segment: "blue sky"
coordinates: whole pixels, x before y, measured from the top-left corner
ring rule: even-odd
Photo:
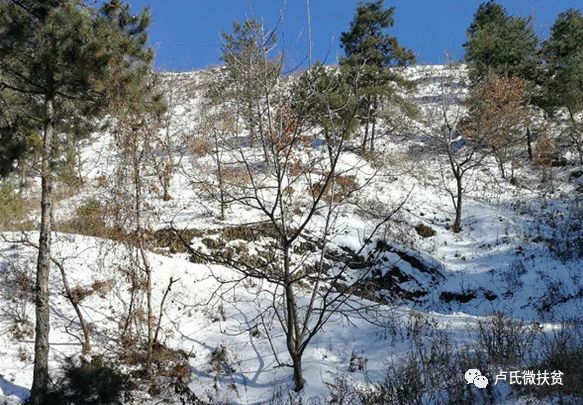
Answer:
[[[233,20],[242,20],[252,16],[262,19],[269,27],[276,23],[284,4],[284,40],[288,64],[300,63],[307,55],[306,0],[176,0],[128,0],[135,11],[149,5],[153,16],[153,22],[150,31],[151,42],[156,50],[156,68],[163,70],[192,70],[220,63],[220,33],[231,29]],[[396,6],[395,25],[391,32],[405,45],[416,53],[418,63],[444,63],[446,52],[459,60],[463,55],[462,45],[465,40],[465,32],[481,0],[385,0],[386,6]],[[357,0],[312,0],[312,17],[314,58],[333,63],[342,52],[339,43],[339,34],[347,29],[356,9]],[[534,15],[536,33],[544,38],[558,13],[569,8],[583,8],[583,0],[507,0],[499,2],[513,15]]]

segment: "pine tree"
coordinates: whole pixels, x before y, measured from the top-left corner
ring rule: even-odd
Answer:
[[[274,31],[265,31],[263,26],[258,20],[250,19],[242,23],[237,21],[233,22],[233,33],[222,33],[223,44],[221,57],[225,64],[227,77],[212,87],[211,92],[220,94],[220,99],[227,94],[237,107],[237,117],[242,120],[245,128],[248,132],[251,144],[253,144],[257,135],[261,119],[261,114],[257,114],[260,104],[259,100],[265,96],[265,90],[280,79],[280,64],[278,60],[271,60],[265,57],[276,43],[276,36]]]
[[[49,308],[49,275],[51,260],[52,206],[53,181],[59,146],[80,132],[80,128],[88,129],[94,125],[108,107],[116,104],[123,99],[128,89],[140,85],[143,72],[148,70],[153,55],[146,47],[146,29],[149,23],[148,12],[135,16],[131,15],[128,6],[117,0],[106,2],[99,11],[82,1],[74,0],[2,0],[0,6],[0,75],[3,92],[27,98],[27,104],[22,106],[18,116],[42,134],[41,193],[41,218],[35,291],[36,295],[35,359],[30,404],[42,404],[49,384],[48,365],[50,321]]]
[[[492,0],[481,4],[474,15],[474,19],[467,31],[468,41],[464,44],[465,52],[465,59],[469,67],[470,80],[477,83],[489,72],[501,75],[518,77],[525,80],[534,80],[537,73],[537,45],[538,41],[533,29],[531,18],[514,17],[509,16],[506,9]]]
[[[25,140],[21,133],[19,133],[19,126],[17,122],[11,122],[9,117],[1,117],[3,118],[0,122],[0,178],[6,177],[11,172],[15,169],[19,158],[25,154],[26,144]],[[4,111],[0,111],[0,114],[4,115]]]
[[[571,9],[560,14],[551,29],[551,37],[543,44],[542,53],[546,69],[544,85],[544,106],[548,112],[553,113],[559,108],[563,108],[567,111],[570,123],[568,135],[579,156],[580,162],[583,166],[583,123],[579,115],[583,110],[583,15],[579,10]]]
[[[359,107],[354,85],[349,79],[349,75],[345,74],[342,68],[338,70],[328,68],[318,61],[311,69],[304,72],[293,90],[292,109],[296,115],[301,121],[320,128],[325,139],[329,143],[336,142],[338,137],[345,139],[349,138],[357,128],[359,123],[355,113]]]
[[[414,62],[415,58],[413,52],[401,46],[396,38],[388,34],[387,30],[394,25],[394,7],[384,9],[384,0],[377,0],[366,3],[361,3],[357,8],[356,14],[350,25],[350,30],[341,34],[341,43],[346,55],[341,61],[341,65],[351,68],[353,77],[358,77],[359,85],[361,92],[361,120],[365,125],[365,132],[362,148],[365,154],[370,132],[370,151],[374,151],[377,119],[383,103],[389,94],[397,94],[400,88],[409,87],[411,84],[392,68],[405,66]]]
[[[488,1],[480,5],[474,15],[474,19],[467,31],[468,41],[464,44],[465,52],[465,59],[468,65],[469,77],[472,84],[477,84],[483,81],[487,75],[492,74],[509,77],[516,77],[524,80],[527,86],[527,100],[536,103],[536,84],[539,80],[538,57],[538,40],[534,31],[531,18],[513,17],[508,15],[507,10],[502,6],[493,1]],[[527,143],[528,158],[532,160],[532,138],[530,128],[527,127],[525,136]]]

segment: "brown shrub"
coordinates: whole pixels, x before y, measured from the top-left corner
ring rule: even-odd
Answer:
[[[34,324],[27,319],[22,319],[14,318],[8,328],[8,332],[10,333],[14,340],[20,342],[26,339],[30,338],[34,336]]]
[[[523,386],[521,390],[541,399],[548,396],[561,398],[560,403],[579,403],[583,397],[583,357],[583,332],[580,327],[575,324],[564,323],[550,335],[543,335],[541,342],[536,347],[541,354],[533,363],[528,365],[528,370],[545,370],[551,373],[555,371],[562,371],[562,384],[548,385]]]
[[[222,238],[227,241],[238,240],[242,240],[251,241],[255,240],[255,233],[252,228],[245,226],[237,226],[235,227],[230,227],[223,229],[222,234]]]
[[[12,335],[15,340],[20,341],[34,335],[34,325],[30,320],[28,314],[28,309],[34,302],[34,282],[31,271],[28,267],[22,267],[11,264],[0,270],[0,297],[4,299],[5,303],[0,309],[0,315],[8,324],[8,332]]]
[[[550,167],[554,161],[558,159],[556,147],[554,141],[547,134],[543,132],[537,143],[534,155],[534,161],[535,165],[542,167]]]
[[[215,349],[209,356],[209,362],[212,367],[213,371],[218,374],[222,374],[229,375],[235,371],[230,364],[230,357],[227,348],[223,345],[218,345]]]
[[[98,281],[94,281],[89,287],[85,287],[78,285],[71,289],[71,298],[74,302],[78,303],[91,296],[97,294],[103,298],[113,287],[115,283],[114,280],[100,280]]]
[[[55,224],[56,229],[61,232],[66,232],[80,234],[89,236],[108,237],[109,231],[105,223],[104,215],[104,208],[99,200],[93,199],[87,200],[77,207],[75,217],[69,220]]]
[[[422,223],[419,223],[415,228],[416,232],[423,238],[433,237],[436,233],[434,229],[430,226],[426,225]]]
[[[93,294],[93,292],[91,288],[87,288],[80,286],[76,286],[71,289],[71,298],[75,303],[79,303],[85,299]]]
[[[234,226],[225,228],[221,231],[221,237],[226,241],[240,240],[251,241],[255,241],[262,237],[275,237],[275,230],[272,224],[268,223],[261,223],[259,224]]]
[[[221,171],[222,178],[224,182],[231,185],[240,186],[249,184],[252,181],[248,172],[245,168],[239,168],[231,166],[225,166]]]
[[[513,319],[500,312],[494,312],[489,318],[478,322],[477,331],[478,345],[486,354],[492,364],[505,365],[515,364],[526,357],[524,356],[532,349],[533,343],[537,330],[530,327],[519,320]]]
[[[189,149],[191,150],[194,155],[201,157],[209,155],[213,151],[213,146],[210,140],[206,138],[202,137],[194,137],[189,140],[188,145]]]
[[[97,187],[100,188],[105,188],[107,185],[107,178],[105,175],[101,175],[97,177]]]
[[[179,230],[180,238],[174,230],[166,228],[164,229],[160,229],[153,232],[146,233],[145,237],[148,243],[154,246],[168,249],[170,253],[184,253],[188,250],[182,240],[188,242],[197,237],[202,237],[204,233],[202,231],[195,229],[189,229]]]
[[[93,292],[98,294],[102,296],[106,295],[112,289],[115,284],[115,280],[109,279],[111,280],[101,280],[95,281],[91,284],[91,288]]]
[[[346,199],[360,187],[354,176],[345,176],[339,175],[335,177],[334,194],[333,202],[338,203]],[[312,186],[312,196],[316,197],[322,194],[322,197],[325,202],[330,202],[332,198],[331,194],[332,190],[332,181],[329,181],[324,191],[323,189],[325,181],[321,181]]]

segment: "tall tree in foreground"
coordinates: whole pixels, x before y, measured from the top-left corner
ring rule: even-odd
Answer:
[[[583,166],[583,28],[583,14],[578,10],[573,9],[560,13],[551,30],[551,36],[543,45],[542,53],[546,70],[545,93],[546,107],[547,111],[554,113],[561,108],[566,109],[568,122],[567,135],[579,158],[579,163]]]
[[[240,272],[236,280],[216,279],[231,292],[235,288],[259,288],[253,293],[269,307],[250,323],[275,322],[283,331],[289,362],[280,362],[278,353],[274,351],[278,364],[292,367],[294,390],[300,392],[304,388],[303,359],[306,350],[328,321],[348,311],[360,313],[376,305],[356,297],[373,267],[354,272],[345,264],[331,265],[327,257],[335,245],[335,240],[348,226],[343,219],[353,214],[354,203],[365,213],[371,204],[358,200],[363,188],[370,184],[376,173],[374,169],[364,170],[365,162],[349,152],[347,141],[358,127],[359,93],[359,71],[352,77],[319,64],[304,72],[295,80],[286,82],[282,72],[284,63],[280,56],[271,57],[269,53],[272,47],[264,45],[274,36],[268,32],[259,37],[261,54],[257,61],[265,61],[277,68],[275,76],[268,75],[261,69],[253,68],[249,73],[260,86],[253,117],[257,125],[256,148],[245,141],[245,132],[226,117],[221,117],[221,105],[235,111],[244,101],[227,92],[206,94],[209,100],[205,105],[222,129],[205,126],[222,148],[215,161],[220,167],[212,167],[213,178],[215,169],[222,171],[218,187],[208,188],[216,201],[229,203],[232,209],[244,210],[250,217],[260,221],[239,226],[267,241],[251,255],[230,248],[198,252],[186,240],[184,244],[191,253],[204,261],[223,264]],[[362,248],[354,254],[362,253],[395,211],[376,207],[375,215],[362,234]],[[224,292],[215,294],[227,299]],[[267,331],[270,340],[276,337]],[[368,311],[369,320],[375,316]],[[257,282],[246,283],[249,278]]]
[[[78,134],[78,128],[93,126],[114,99],[122,99],[128,87],[139,85],[144,67],[150,64],[152,55],[146,48],[146,29],[150,20],[147,13],[136,16],[131,15],[128,7],[118,0],[107,1],[99,11],[82,1],[70,0],[3,0],[0,4],[0,75],[3,89],[28,98],[29,105],[21,111],[22,119],[33,123],[42,134],[41,199],[41,217],[36,280],[36,322],[34,371],[30,402],[35,405],[43,403],[49,381],[48,359],[50,322],[49,315],[49,274],[51,262],[52,200],[54,171],[56,166],[58,146],[68,142]]]
[[[359,74],[360,100],[360,118],[365,127],[365,131],[362,143],[362,152],[374,151],[378,120],[384,102],[388,99],[392,102],[399,102],[399,92],[412,85],[395,68],[409,65],[415,61],[413,52],[401,46],[396,38],[388,34],[387,30],[394,25],[394,7],[384,9],[384,0],[376,0],[360,4],[357,8],[356,14],[350,25],[349,31],[342,33],[340,40],[346,55],[341,61],[341,65],[352,68],[352,75]]]

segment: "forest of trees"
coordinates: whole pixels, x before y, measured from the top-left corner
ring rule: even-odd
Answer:
[[[344,55],[333,65],[307,58],[307,65],[290,72],[279,42],[279,31],[254,18],[234,23],[231,31],[222,33],[221,67],[213,80],[203,90],[195,128],[204,141],[173,133],[178,113],[175,96],[194,85],[166,79],[153,68],[154,52],[148,43],[149,10],[135,13],[124,0],[109,0],[98,6],[90,0],[0,0],[0,216],[0,231],[11,231],[9,196],[23,194],[33,179],[41,180],[38,196],[39,219],[24,242],[38,251],[34,282],[34,367],[29,403],[35,405],[58,403],[71,392],[52,385],[49,371],[50,275],[58,269],[69,304],[74,306],[83,331],[82,353],[93,353],[91,330],[86,325],[77,295],[67,285],[67,268],[52,255],[55,231],[61,231],[54,217],[55,196],[62,185],[83,188],[79,143],[97,131],[111,133],[118,163],[112,187],[114,197],[108,211],[107,230],[94,235],[126,244],[134,267],[123,270],[132,299],[120,325],[119,344],[135,349],[136,380],[152,388],[162,367],[160,333],[165,301],[177,279],[170,279],[158,309],[152,299],[152,271],[148,256],[152,232],[146,223],[147,195],[157,189],[160,200],[172,203],[171,182],[176,172],[185,172],[197,193],[205,197],[218,222],[226,224],[232,205],[253,212],[258,233],[269,240],[268,256],[221,250],[203,251],[193,248],[190,233],[171,223],[167,231],[178,247],[201,262],[227,266],[241,275],[234,281],[217,278],[224,295],[248,283],[273,285],[263,291],[272,303],[257,319],[272,318],[284,334],[268,338],[284,340],[287,353],[277,361],[293,373],[293,390],[300,393],[305,387],[303,355],[333,316],[364,316],[373,319],[380,303],[367,299],[372,269],[353,275],[351,261],[331,269],[328,263],[334,238],[345,231],[339,219],[357,209],[370,221],[360,247],[353,247],[353,257],[361,256],[371,242],[387,237],[387,225],[406,203],[406,197],[387,207],[359,198],[383,179],[382,144],[395,133],[414,133],[408,122],[421,122],[426,151],[439,161],[442,191],[452,203],[450,231],[458,235],[464,228],[464,207],[477,173],[489,168],[497,182],[518,185],[517,169],[527,166],[548,176],[549,168],[563,166],[583,167],[583,13],[575,8],[559,13],[546,39],[537,37],[532,18],[514,16],[492,0],[479,5],[467,30],[464,59],[449,67],[467,66],[468,92],[460,104],[453,103],[455,82],[438,82],[435,107],[423,114],[411,94],[418,84],[404,72],[415,63],[415,49],[406,49],[392,33],[396,11],[382,0],[359,2],[352,21],[339,38]],[[185,168],[182,164],[184,154],[205,158],[203,165]],[[117,375],[88,374],[86,378],[102,378],[111,387],[118,386]],[[182,384],[175,393],[196,404],[199,399]],[[111,403],[91,402],[76,396],[65,403]],[[358,181],[365,167],[374,167]],[[549,126],[561,128],[550,135]],[[87,228],[76,233],[91,234]]]

